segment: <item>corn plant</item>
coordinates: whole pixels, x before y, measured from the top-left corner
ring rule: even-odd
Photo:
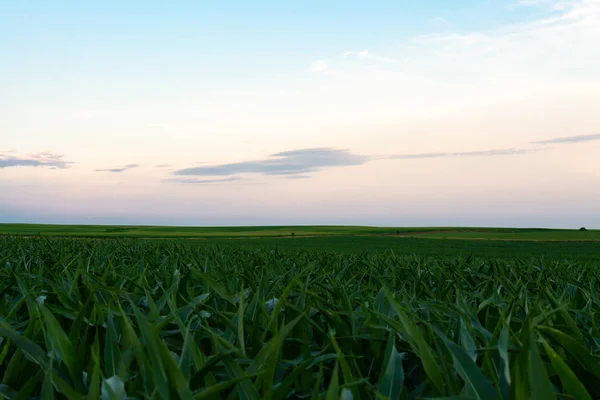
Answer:
[[[600,399],[600,333],[596,317],[600,313],[599,283],[600,264],[594,261],[555,261],[458,257],[429,257],[389,253],[340,254],[316,250],[292,250],[184,245],[168,241],[23,238],[0,238],[0,397],[7,399],[372,399]]]

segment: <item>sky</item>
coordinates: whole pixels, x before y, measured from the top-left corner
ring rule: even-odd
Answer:
[[[600,0],[481,0],[363,1],[345,0],[263,1],[116,1],[0,0],[0,222],[173,225],[257,225],[324,224],[395,226],[499,226],[565,228],[600,227]]]

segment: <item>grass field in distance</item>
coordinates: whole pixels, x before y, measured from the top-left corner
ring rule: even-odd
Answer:
[[[400,227],[326,226],[259,226],[237,227],[181,227],[159,226],[121,226],[99,225],[55,225],[33,224],[0,224],[0,235],[49,236],[112,237],[151,238],[223,238],[309,236],[349,236],[368,235],[377,236],[392,235],[406,237],[463,239],[533,240],[542,241],[600,241],[600,230],[558,229],[481,228],[457,227]]]

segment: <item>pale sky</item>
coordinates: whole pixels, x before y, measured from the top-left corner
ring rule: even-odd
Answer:
[[[93,223],[196,225],[347,224],[394,226],[490,226],[600,228],[600,0],[580,0],[266,1],[84,1],[0,0],[0,222]]]

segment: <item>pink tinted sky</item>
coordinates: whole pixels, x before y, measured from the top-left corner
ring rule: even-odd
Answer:
[[[368,7],[339,4],[343,15],[333,9],[310,12],[294,1],[279,9],[266,2],[256,5],[265,12],[253,26],[241,12],[232,16],[215,6],[209,10],[181,0],[168,10],[153,2],[144,3],[144,14],[115,2],[52,11],[39,1],[0,5],[0,37],[14,39],[0,41],[0,139],[0,222],[105,223],[195,225],[308,224],[536,226],[559,227],[600,226],[600,0],[465,2],[451,4],[430,1],[429,7],[378,1]],[[194,24],[208,14],[215,16],[210,24]],[[160,15],[166,29],[157,33],[155,27]]]

